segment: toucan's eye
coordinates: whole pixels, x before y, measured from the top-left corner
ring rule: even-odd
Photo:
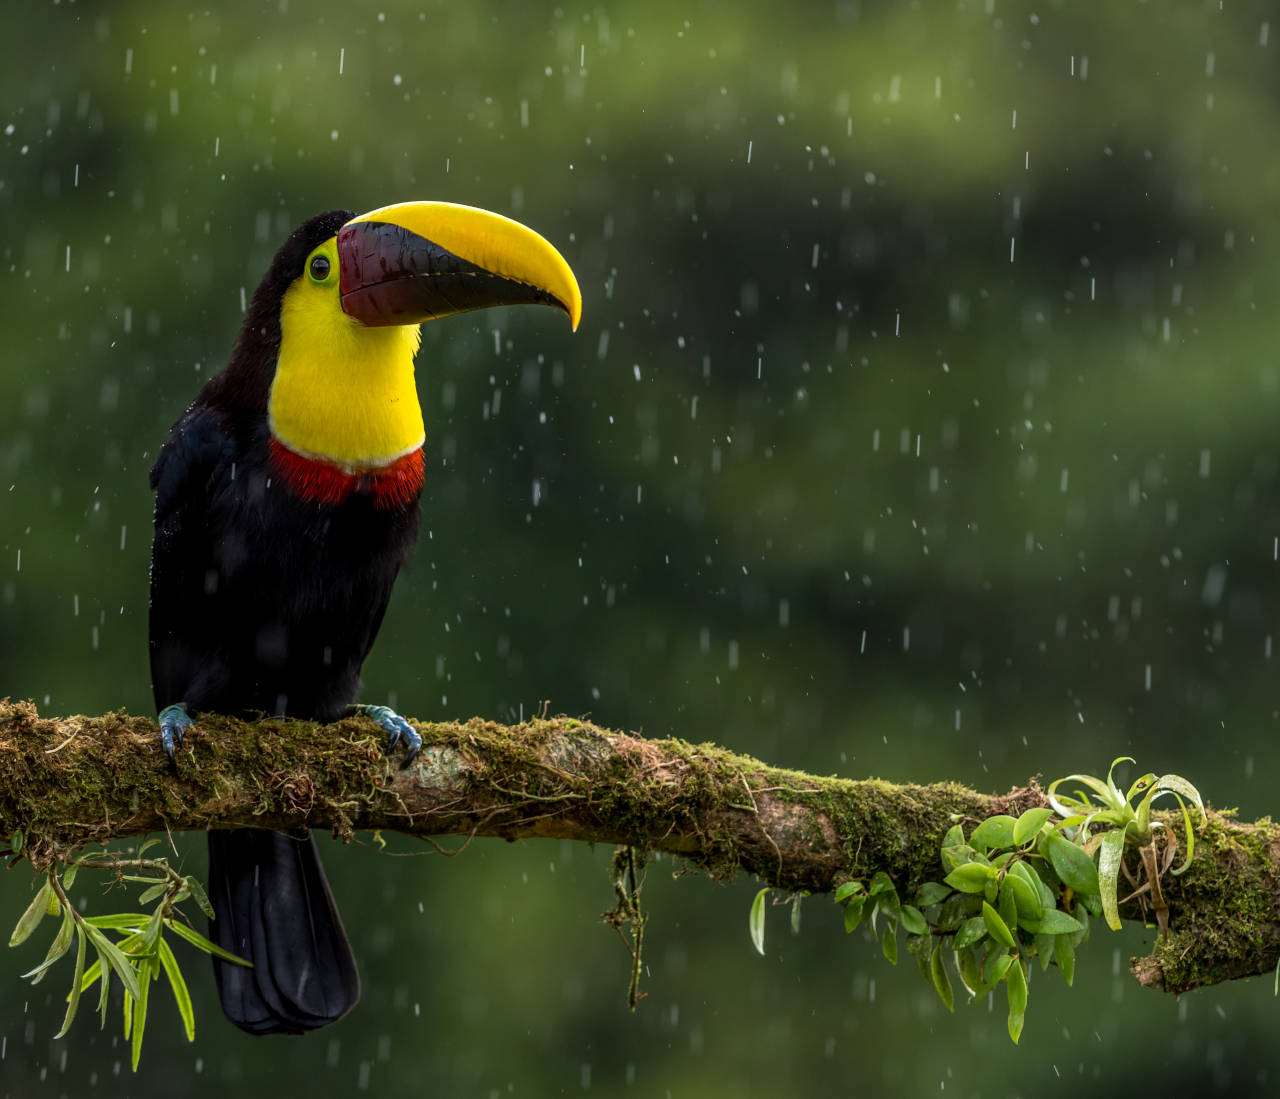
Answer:
[[[317,255],[312,258],[310,262],[310,274],[313,280],[317,282],[322,282],[326,280],[329,275],[331,266],[328,258],[323,255]]]

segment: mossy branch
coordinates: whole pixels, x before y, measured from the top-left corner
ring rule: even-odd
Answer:
[[[982,794],[958,784],[900,785],[875,780],[855,781],[777,768],[710,744],[646,739],[566,717],[536,719],[513,727],[484,721],[418,724],[425,747],[407,769],[383,753],[381,731],[367,719],[355,716],[319,730],[313,723],[269,718],[251,722],[203,714],[178,755],[176,772],[163,760],[155,720],[116,713],[95,717],[41,718],[32,703],[0,701],[0,837],[23,832],[27,857],[42,868],[88,844],[153,832],[238,827],[327,829],[345,840],[361,829],[391,830],[422,837],[445,835],[567,839],[623,845],[676,855],[722,879],[744,871],[783,891],[825,893],[844,882],[886,871],[906,897],[925,881],[940,877],[939,850],[943,836],[956,819],[976,820],[1047,804],[1036,782],[1004,795]],[[1271,971],[1280,957],[1280,829],[1268,819],[1244,824],[1210,811],[1190,871],[1163,884],[1172,934],[1131,966],[1140,983],[1173,992]],[[1136,901],[1121,909],[1130,920],[1143,918]]]

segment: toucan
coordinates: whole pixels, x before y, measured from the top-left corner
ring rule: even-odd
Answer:
[[[296,228],[276,253],[245,314],[228,365],[209,380],[171,429],[150,474],[155,504],[150,596],[150,661],[162,745],[171,765],[198,765],[194,736],[183,739],[201,711],[240,716],[284,715],[328,723],[358,708],[378,722],[407,766],[422,744],[418,730],[388,707],[355,704],[363,664],[383,618],[395,579],[416,540],[424,475],[424,426],[414,378],[421,323],[493,305],[544,304],[564,310],[576,330],[583,305],[576,278],[564,258],[538,233],[499,214],[448,202],[394,204],[357,216],[347,210],[322,213]],[[304,1033],[338,1020],[360,997],[357,966],[311,835],[239,829],[210,831],[207,891],[215,916],[210,926],[213,943],[253,965],[213,961],[221,1005],[230,1022],[251,1034]]]

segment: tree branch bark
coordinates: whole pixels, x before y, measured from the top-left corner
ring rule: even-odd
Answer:
[[[943,877],[938,849],[955,819],[974,821],[1047,803],[1035,782],[1004,795],[982,794],[952,782],[917,785],[823,777],[777,768],[713,745],[647,739],[562,716],[506,726],[476,719],[463,723],[415,723],[425,739],[421,755],[407,768],[383,753],[383,735],[369,719],[353,717],[323,728],[308,722],[267,718],[251,722],[202,714],[170,769],[161,753],[155,720],[118,713],[94,717],[41,718],[31,702],[0,701],[0,838],[23,832],[27,857],[42,867],[88,844],[154,832],[240,827],[328,830],[348,841],[358,829],[390,830],[422,837],[443,835],[554,838],[622,845],[677,855],[723,879],[743,870],[784,891],[830,892],[841,882],[887,871],[906,900],[922,882]],[[1174,992],[1273,970],[1280,955],[1280,828],[1268,820],[1242,824],[1211,810],[1189,872],[1164,882],[1172,933],[1131,966],[1141,984]],[[1121,908],[1127,919],[1143,918],[1135,901]]]

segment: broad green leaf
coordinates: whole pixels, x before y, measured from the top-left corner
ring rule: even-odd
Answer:
[[[792,897],[790,922],[792,934],[797,936],[800,932],[801,926],[801,906],[802,894],[798,893]]]
[[[1054,959],[1068,986],[1072,986],[1074,974],[1074,949],[1067,935],[1056,935],[1054,939],[1054,945],[1053,949]]]
[[[887,891],[881,891],[875,898],[876,910],[889,919],[896,921],[900,918],[901,906],[895,890],[891,888]]]
[[[1027,810],[1019,816],[1014,826],[1012,836],[1014,846],[1020,846],[1035,836],[1043,825],[1053,813],[1052,808],[1040,807]]]
[[[914,899],[916,906],[922,908],[940,903],[948,897],[952,891],[951,888],[942,883],[931,881],[923,884],[918,891]]]
[[[941,942],[935,946],[930,958],[930,973],[933,984],[948,1012],[954,1012],[954,994],[950,979],[943,962]]]
[[[843,883],[836,888],[834,895],[834,900],[839,903],[843,903],[848,898],[853,895],[864,891],[864,885],[859,881],[850,881]]]
[[[14,947],[25,941],[34,931],[47,912],[50,899],[56,900],[56,896],[47,877],[42,886],[37,892],[17,923],[10,937],[9,946]]]
[[[70,908],[63,910],[63,920],[42,963],[32,970],[22,975],[24,979],[29,978],[33,984],[39,983],[49,968],[67,953],[73,940],[75,924]]]
[[[1118,882],[1127,829],[1127,827],[1110,830],[1103,837],[1099,849],[1099,865],[1098,869],[1102,908],[1105,920],[1112,930],[1120,930],[1121,922],[1118,913]]]
[[[988,848],[1006,848],[1014,845],[1013,835],[1016,822],[1012,816],[1001,814],[984,819],[970,834],[969,843],[974,846],[984,846]]]
[[[956,824],[951,827],[944,837],[942,844],[943,849],[956,846],[963,846],[965,842],[963,831],[960,825]]]
[[[896,890],[890,877],[883,871],[877,871],[873,876],[869,885],[868,890],[869,895],[874,896],[887,893],[896,896]]]
[[[988,932],[992,937],[996,941],[1012,950],[1017,950],[1016,941],[1007,923],[996,910],[989,903],[983,902],[982,917]]]
[[[24,832],[21,830],[15,830],[10,837],[10,848],[13,854],[20,854],[23,849],[25,840]]]
[[[953,945],[954,949],[958,952],[979,941],[988,934],[985,919],[980,914],[964,921],[956,932]]]
[[[844,924],[846,932],[852,932],[861,922],[866,901],[866,896],[855,896],[846,903],[844,910]]]
[[[985,965],[989,973],[987,980],[987,989],[992,988],[1004,978],[1008,970],[1012,965],[1017,964],[1015,955],[1008,952],[1002,945],[995,951],[988,954]]]
[[[1006,875],[1004,887],[1012,890],[1016,908],[1016,920],[1020,923],[1036,924],[1043,917],[1045,909],[1040,892],[1040,884],[1033,870],[1024,862],[1019,861],[1012,866]]]
[[[1006,882],[1001,890],[995,907],[998,913],[1011,932],[1016,930],[1018,919],[1018,915],[1015,892],[1014,888],[1010,887]]]
[[[1053,909],[1046,912],[1040,921],[1037,929],[1039,933],[1052,936],[1069,935],[1084,929],[1082,924],[1070,915],[1058,909]]]
[[[980,995],[982,984],[979,962],[975,951],[969,949],[955,950],[955,960],[957,971],[966,990],[974,998]]]
[[[1053,960],[1052,955],[1054,935],[1037,932],[1034,938],[1034,955],[1038,961],[1042,972],[1048,969]]]
[[[952,931],[959,927],[965,920],[978,912],[981,899],[979,895],[954,892],[939,906],[934,925],[941,930]]]
[[[896,965],[898,958],[898,946],[895,926],[891,923],[886,927],[881,940],[882,951],[885,957],[892,965]]]
[[[1004,977],[1006,986],[1009,1007],[1008,1028],[1011,1039],[1017,1044],[1023,1027],[1028,996],[1028,991],[1025,972],[1019,962],[1015,961],[1007,969]]]
[[[751,905],[749,916],[749,929],[752,943],[760,954],[764,956],[765,910],[765,899],[770,891],[770,887],[765,887],[758,892]]]
[[[945,883],[952,888],[965,893],[982,893],[991,877],[989,868],[973,863],[966,863],[951,871],[944,879]]]
[[[54,1037],[59,1039],[68,1032],[76,1015],[82,990],[82,982],[84,974],[86,951],[88,936],[83,928],[76,928],[78,942],[74,975],[70,993],[68,997],[68,1006],[61,1029]]]
[[[199,949],[211,955],[234,964],[249,968],[253,968],[253,963],[230,952],[212,942],[188,926],[172,918],[164,919],[164,925]]]
[[[1062,883],[1078,893],[1098,893],[1100,889],[1097,870],[1091,857],[1081,847],[1058,834],[1049,836],[1046,846],[1049,858],[1054,869]]]
[[[900,909],[900,918],[902,926],[905,932],[915,935],[924,935],[928,933],[928,925],[922,913],[915,907],[911,905],[902,905]]]
[[[985,866],[989,864],[986,857],[967,844],[963,844],[943,848],[940,854],[943,867],[949,871],[953,870],[960,866],[972,863]]]
[[[189,991],[175,956],[166,941],[162,938],[158,945],[159,959],[169,980],[188,1041],[194,1041],[195,1029],[193,1007]]]

